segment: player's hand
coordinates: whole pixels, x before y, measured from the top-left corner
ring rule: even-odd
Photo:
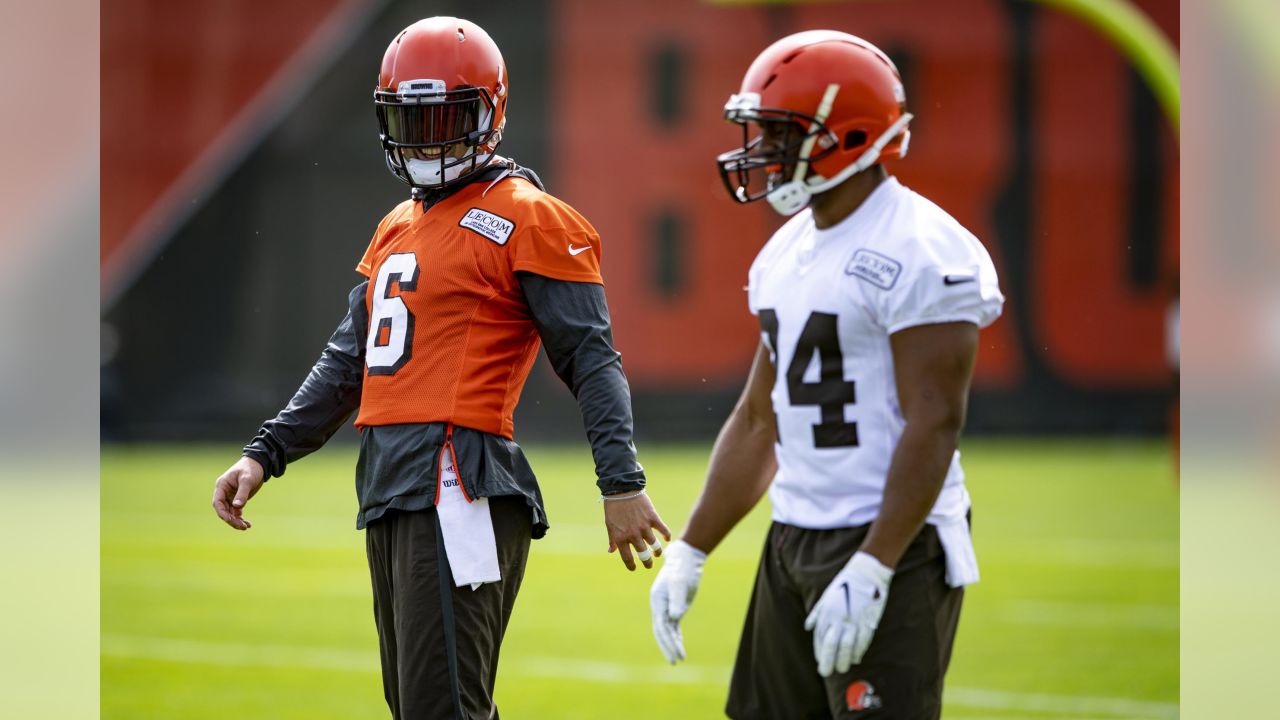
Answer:
[[[663,522],[647,496],[642,494],[625,500],[605,500],[604,505],[605,522],[609,540],[609,552],[618,551],[623,562],[629,571],[634,571],[636,566],[632,553],[633,547],[637,557],[646,568],[653,568],[653,557],[662,555],[662,545],[654,534],[654,530],[659,531],[666,541],[670,541],[671,535],[669,528]]]
[[[805,622],[805,629],[814,631],[814,651],[819,674],[825,678],[834,671],[842,673],[861,661],[871,642],[884,610],[893,570],[885,566],[870,554],[858,551],[834,578],[813,608]]]
[[[650,597],[653,631],[657,644],[669,663],[673,665],[686,657],[679,623],[696,595],[707,554],[681,540],[677,540],[666,549],[664,560],[651,588]]]
[[[257,461],[243,456],[216,480],[212,501],[213,507],[219,518],[235,529],[248,530],[252,524],[242,516],[243,507],[260,489],[264,481],[264,469]]]

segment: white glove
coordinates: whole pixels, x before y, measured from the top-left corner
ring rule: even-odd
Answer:
[[[819,674],[824,677],[830,676],[833,670],[843,673],[854,664],[859,663],[870,645],[884,610],[893,571],[869,554],[858,551],[834,578],[813,608],[805,622],[805,630],[814,630],[814,651]]]
[[[654,580],[650,594],[653,630],[657,644],[669,663],[673,664],[686,658],[679,623],[696,595],[707,554],[681,540],[677,540],[664,550],[662,566]]]

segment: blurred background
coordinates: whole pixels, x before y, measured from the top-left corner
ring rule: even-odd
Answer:
[[[1264,528],[1272,506],[1219,492],[1224,473],[1251,478],[1247,451],[1275,438],[1274,371],[1280,364],[1274,269],[1274,203],[1267,199],[1275,142],[1257,152],[1217,118],[1264,132],[1275,108],[1248,90],[1273,87],[1280,70],[1269,34],[1276,12],[1266,0],[1181,5],[1171,0],[877,0],[781,2],[531,0],[485,3],[408,0],[110,0],[101,15],[100,434],[102,444],[102,716],[115,718],[222,717],[228,700],[241,718],[384,718],[361,535],[352,531],[355,433],[350,426],[253,501],[254,531],[232,534],[207,510],[209,487],[261,423],[288,400],[342,317],[358,261],[379,221],[407,192],[384,168],[370,96],[381,54],[397,30],[426,15],[457,14],[485,27],[505,53],[512,89],[503,153],[530,167],[599,229],[616,339],[633,389],[639,447],[664,518],[677,529],[698,490],[711,442],[738,395],[759,336],[743,292],[750,260],[781,221],[765,204],[743,207],[728,199],[711,160],[741,140],[720,112],[751,60],[777,37],[822,26],[862,35],[888,52],[901,70],[914,119],[911,156],[888,169],[972,229],[993,255],[1007,299],[1004,316],[983,334],[964,448],[984,580],[969,593],[947,692],[947,718],[1168,718],[1180,716],[1180,491],[1227,519],[1244,507],[1260,514],[1241,527]],[[536,364],[517,414],[516,431],[545,487],[553,530],[536,546],[505,649],[497,696],[505,717],[718,717],[769,509],[766,502],[717,551],[686,629],[691,663],[662,667],[647,628],[647,574],[625,575],[605,553],[577,406],[544,361]],[[1221,378],[1194,392],[1202,462],[1178,475],[1182,181],[1176,70],[1184,23],[1237,82],[1220,84],[1187,70],[1202,91],[1186,120],[1198,162],[1196,230],[1194,291],[1241,310],[1223,317],[1189,306],[1187,336],[1214,337],[1219,352],[1194,358]],[[1236,646],[1216,635],[1199,638],[1195,690],[1207,717],[1251,717],[1262,701],[1240,694],[1229,711],[1214,691]],[[1241,541],[1196,546],[1219,587],[1241,586],[1239,563],[1212,562],[1240,550]],[[1172,96],[1154,81],[1141,29],[1173,50]],[[1250,610],[1280,595],[1273,588],[1250,585]],[[1264,643],[1242,623],[1230,642]],[[1265,548],[1275,534],[1256,529],[1246,543]],[[1208,593],[1185,601],[1216,616]],[[1270,112],[1231,111],[1255,102]]]
[[[108,440],[246,439],[291,396],[345,311],[346,291],[360,279],[353,270],[380,218],[408,193],[384,168],[370,97],[382,51],[395,32],[425,14],[461,14],[486,28],[504,51],[513,87],[503,152],[540,172],[551,191],[583,211],[604,237],[604,271],[620,349],[635,397],[639,439],[712,439],[739,391],[759,337],[742,290],[750,261],[780,220],[764,203],[741,209],[725,194],[711,160],[740,141],[737,129],[721,120],[721,107],[756,54],[778,36],[813,27],[841,28],[872,39],[894,57],[904,77],[914,130],[910,158],[890,167],[904,182],[941,205],[984,241],[996,262],[1008,301],[1003,319],[984,333],[969,424],[970,433],[1165,435],[1176,391],[1166,318],[1179,290],[1178,138],[1147,83],[1109,39],[1071,14],[1019,0],[845,2],[759,6],[687,1],[464,3],[381,0],[321,0],[304,5],[258,0],[117,0],[103,18],[103,79],[102,344],[102,434]],[[538,364],[520,408],[518,439],[577,438],[576,408],[545,362]],[[1154,0],[1136,3],[1174,44],[1178,41],[1178,3]]]

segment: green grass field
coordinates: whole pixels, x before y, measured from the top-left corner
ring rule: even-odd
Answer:
[[[284,478],[271,481],[247,508],[255,528],[240,534],[222,525],[208,505],[214,479],[238,455],[236,447],[115,447],[102,454],[102,718],[352,719],[390,717],[382,698],[362,533],[354,531],[353,449],[330,448],[293,466]],[[964,447],[983,582],[969,589],[948,682],[946,718],[1144,719],[1178,717],[1178,497],[1167,445],[1147,442],[981,440]],[[723,699],[768,514],[766,502],[711,556],[696,604],[684,624],[689,663],[666,667],[650,636],[647,592],[652,573],[628,573],[607,549],[587,449],[533,446],[527,450],[543,484],[553,529],[533,546],[526,578],[504,647],[497,694],[503,718],[696,719],[722,717]],[[673,529],[680,527],[702,480],[708,446],[642,446],[655,503]]]

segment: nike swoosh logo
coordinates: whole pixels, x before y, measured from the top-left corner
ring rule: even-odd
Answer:
[[[588,245],[576,248],[571,244],[567,246],[570,255],[575,256],[587,250],[592,246]]]
[[[949,286],[976,281],[976,276],[968,275],[970,276],[946,275],[943,279],[945,285]]]

